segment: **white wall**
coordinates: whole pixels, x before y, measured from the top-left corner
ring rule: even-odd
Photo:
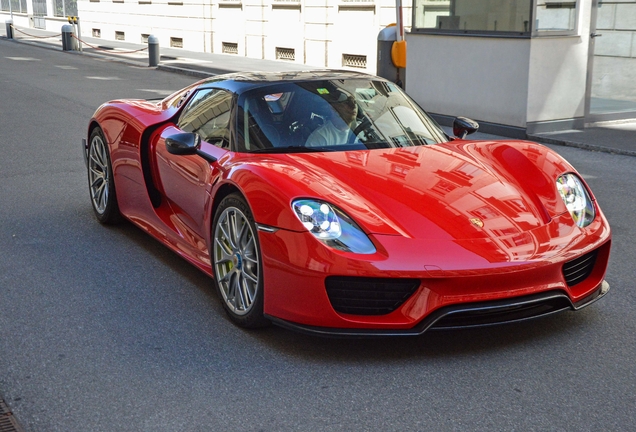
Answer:
[[[256,58],[276,59],[276,47],[295,49],[295,62],[314,66],[358,70],[369,73],[376,73],[377,36],[382,27],[396,21],[394,0],[149,0],[141,0],[142,4],[137,0],[105,0],[98,1],[78,0],[78,14],[82,21],[82,36],[92,36],[92,28],[101,29],[101,39],[114,40],[116,31],[124,31],[126,42],[141,43],[141,34],[152,34],[158,37],[161,46],[170,47],[170,37],[182,38],[184,50],[221,53],[223,42],[238,43],[238,55]],[[343,54],[366,56],[367,68],[343,67]],[[411,7],[405,7],[403,12],[405,25],[410,26]]]
[[[425,109],[433,113],[451,116],[465,116],[475,119],[519,127],[526,127],[527,116],[530,49],[530,39],[447,36],[410,33],[407,37],[407,53],[406,90]]]
[[[97,2],[93,1],[78,0],[78,14],[81,20],[82,37],[92,37],[92,29],[99,29],[101,33],[101,38],[107,40],[115,40],[115,32],[124,32],[125,41],[138,44],[142,43],[142,34],[152,34],[158,37],[160,46],[169,47],[171,38],[183,38],[183,49],[202,51],[206,48],[205,32],[205,5],[202,0],[145,0],[137,1],[125,0],[121,2],[114,2],[107,0]]]

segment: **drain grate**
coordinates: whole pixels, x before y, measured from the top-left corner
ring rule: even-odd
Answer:
[[[0,432],[25,432],[18,424],[15,418],[4,401],[5,400],[0,399]]]

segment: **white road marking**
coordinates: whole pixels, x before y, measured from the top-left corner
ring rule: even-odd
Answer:
[[[85,78],[95,80],[120,80],[120,78],[118,77],[112,77],[94,76],[88,76]]]
[[[40,61],[40,59],[33,58],[27,57],[4,57],[15,61]]]
[[[596,179],[597,177],[592,175],[582,174],[580,175],[585,179]]]
[[[171,90],[167,90],[149,89],[137,89],[140,91],[152,93],[160,95],[167,96],[173,93],[175,91]]]
[[[66,70],[76,70],[77,68],[72,66],[64,65],[55,65],[55,67]]]

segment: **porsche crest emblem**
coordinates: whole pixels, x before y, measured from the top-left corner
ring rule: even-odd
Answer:
[[[479,228],[483,228],[484,224],[482,220],[478,218],[471,218],[470,221],[473,225]]]

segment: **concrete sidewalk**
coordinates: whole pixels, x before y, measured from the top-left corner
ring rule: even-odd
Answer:
[[[225,73],[241,71],[274,71],[291,72],[303,70],[316,70],[320,68],[284,61],[277,61],[257,59],[228,54],[215,54],[189,51],[181,49],[160,47],[160,63],[157,69],[203,78]],[[590,150],[632,156],[636,156],[636,120],[600,123],[586,129],[527,135],[529,140],[550,144],[569,146]],[[138,66],[148,66],[149,62],[147,49],[147,45],[118,41],[109,41],[97,38],[82,37],[82,52],[68,51],[64,54],[88,55],[122,62]],[[25,43],[62,51],[61,35],[37,29],[14,27],[14,42]],[[504,137],[477,133],[474,138],[483,139],[504,139]],[[6,37],[5,28],[1,27],[0,37]]]
[[[528,139],[548,144],[564,145],[581,148],[589,150],[606,152],[625,155],[636,156],[636,120],[629,121],[619,121],[598,123],[583,130],[572,130],[532,135],[528,135]]]

